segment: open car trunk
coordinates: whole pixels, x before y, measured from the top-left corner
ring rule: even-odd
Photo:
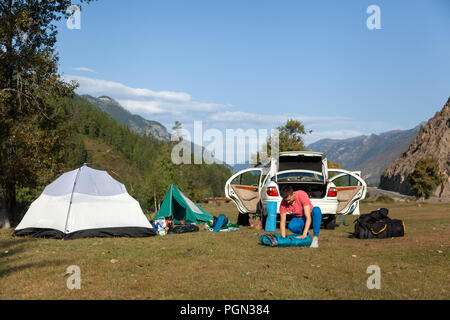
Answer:
[[[322,173],[326,180],[328,176],[327,167],[327,160],[324,154],[316,152],[284,152],[280,153],[279,157],[278,172],[286,171],[291,170],[307,170]]]
[[[326,193],[327,186],[326,184],[314,183],[302,183],[284,182],[280,182],[279,184],[278,182],[279,189],[280,191],[283,186],[288,185],[292,186],[294,190],[295,191],[302,190],[306,192],[311,199],[320,199],[325,197]]]

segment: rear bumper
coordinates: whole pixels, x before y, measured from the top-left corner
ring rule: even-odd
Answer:
[[[329,199],[311,199],[311,202],[314,207],[319,207],[321,210],[322,214],[336,214],[337,212],[338,202],[336,198],[335,200]],[[282,201],[275,198],[273,199],[265,199],[262,201],[263,211],[263,215],[267,215],[267,201],[276,201],[277,203],[277,214],[279,214],[279,211],[281,202]]]

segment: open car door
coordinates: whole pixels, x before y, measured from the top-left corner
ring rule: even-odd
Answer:
[[[367,185],[360,175],[361,174],[359,171],[351,172],[346,170],[340,169],[328,169],[329,181],[333,182],[336,186],[338,203],[337,214],[342,214],[346,215],[349,214],[358,215],[360,214],[359,207],[359,200],[364,199],[367,189]]]
[[[225,184],[225,193],[226,197],[234,201],[239,210],[240,213],[255,213],[257,210],[257,206],[260,199],[260,194],[259,194],[263,168],[251,168],[240,171],[232,176]]]

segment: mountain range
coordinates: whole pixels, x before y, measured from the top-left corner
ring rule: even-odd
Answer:
[[[92,104],[96,106],[111,116],[117,121],[142,136],[150,135],[157,139],[166,141],[170,140],[170,135],[165,127],[160,123],[156,121],[144,119],[143,117],[131,113],[125,109],[115,100],[107,96],[103,96],[96,98],[89,95],[82,95],[82,97]]]
[[[363,135],[346,139],[322,139],[307,146],[308,150],[322,152],[326,154],[329,160],[340,163],[343,169],[350,170],[361,171],[362,176],[370,185],[378,185],[383,171],[398,157],[407,150],[410,145],[424,123],[408,130],[393,130],[379,134]]]
[[[436,113],[422,128],[406,151],[393,162],[385,171],[381,177],[380,188],[387,190],[395,191],[404,194],[412,194],[408,182],[408,176],[414,171],[416,163],[421,159],[428,158],[432,158],[437,161],[443,180],[442,184],[435,190],[434,197],[445,198],[450,197],[450,97],[441,111]]]
[[[97,107],[102,111],[108,114],[118,122],[128,127],[132,131],[142,136],[151,136],[161,141],[170,141],[171,136],[166,127],[157,121],[145,119],[139,115],[133,114],[124,108],[115,100],[107,96],[101,96],[97,98],[89,95],[82,95],[81,97],[86,100],[92,105]],[[214,158],[214,162],[222,164],[224,163],[215,158],[210,151],[206,149],[202,146],[201,148],[203,157]],[[191,141],[191,152],[194,152],[196,145]]]

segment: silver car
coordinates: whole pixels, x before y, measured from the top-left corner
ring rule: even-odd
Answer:
[[[327,160],[325,154],[317,152],[305,151],[293,151],[289,152],[281,152],[277,161],[273,158],[267,165],[257,168],[251,168],[240,171],[230,177],[225,186],[225,195],[235,203],[240,213],[247,214],[258,213],[262,216],[263,226],[267,215],[266,205],[268,201],[276,201],[278,214],[281,201],[280,190],[283,185],[291,185],[295,190],[304,190],[309,196],[313,206],[320,207],[323,217],[324,227],[328,229],[334,229],[337,214],[348,215],[348,214],[359,215],[359,200],[364,199],[367,188],[365,181],[360,177],[360,172],[352,172],[341,169],[328,169]]]

